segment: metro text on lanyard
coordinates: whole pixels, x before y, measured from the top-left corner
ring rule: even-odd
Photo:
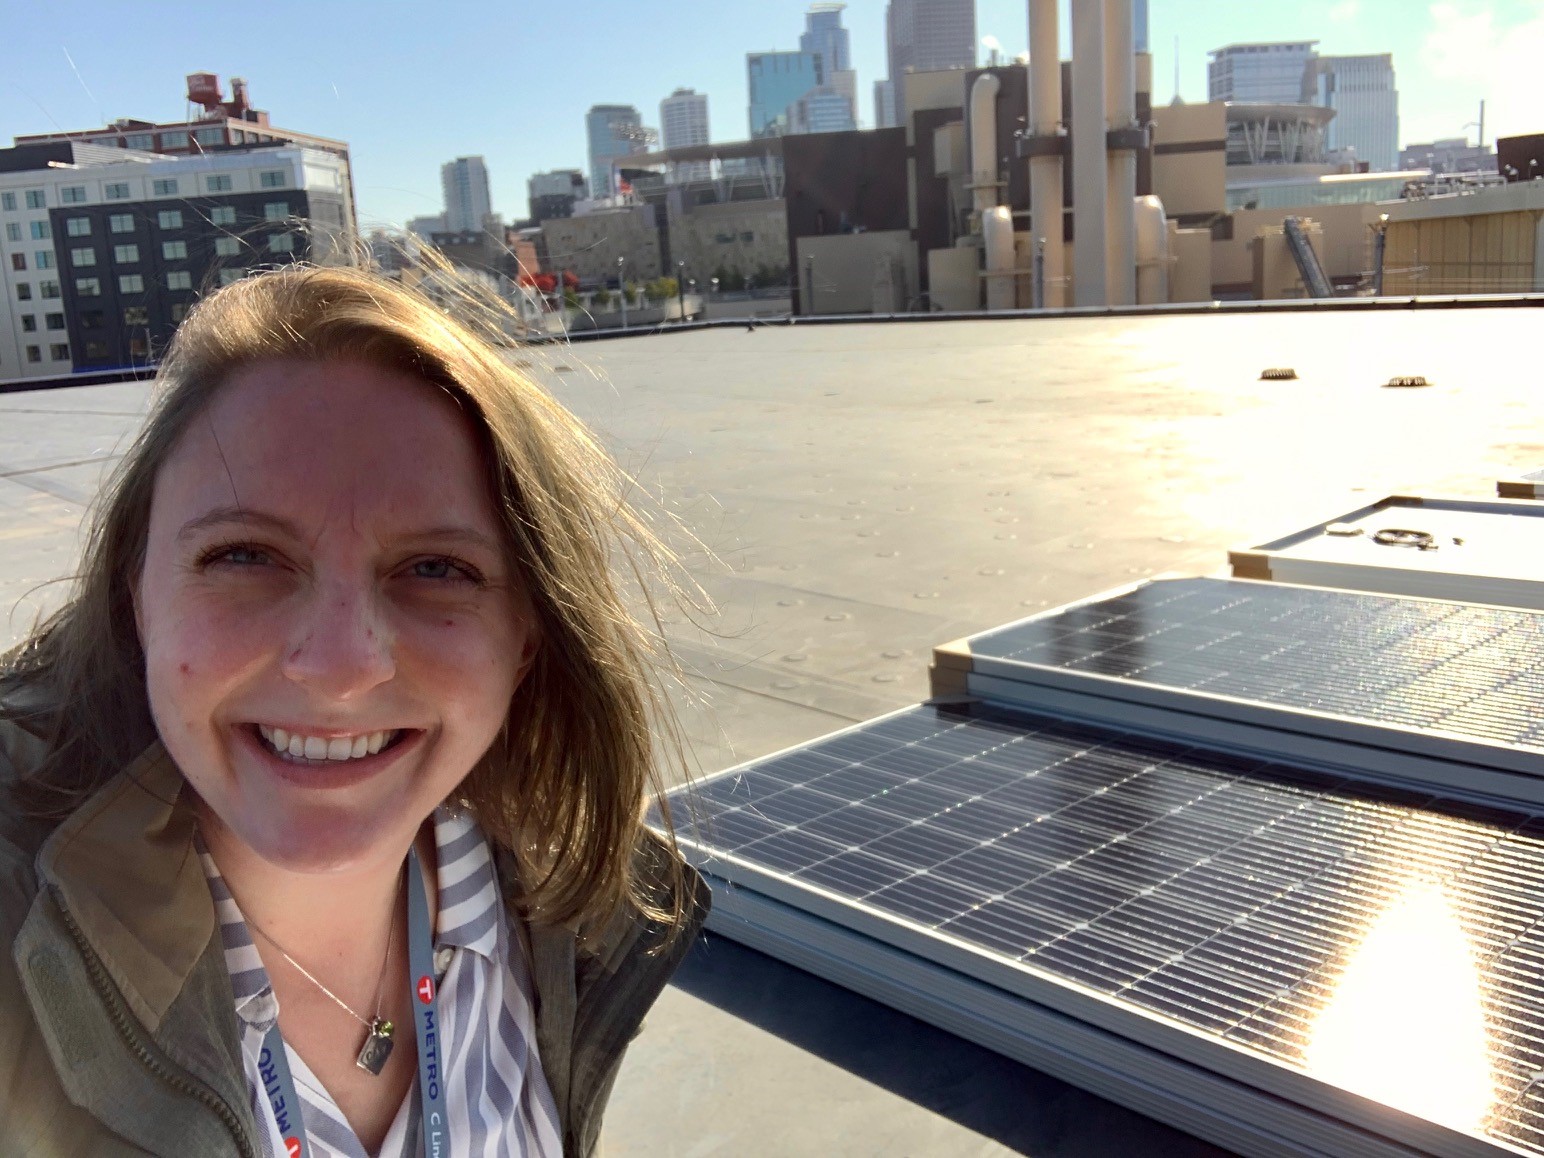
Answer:
[[[422,1122],[423,1152],[427,1158],[444,1158],[449,1152],[441,1060],[441,1046],[433,956],[433,945],[424,880],[416,851],[409,852],[408,922],[409,926],[409,972],[418,1057],[418,1088]],[[302,1120],[301,1105],[297,1096],[279,1027],[275,1024],[264,1037],[259,1058],[259,1073],[286,1150],[285,1158],[311,1158],[311,1151]]]

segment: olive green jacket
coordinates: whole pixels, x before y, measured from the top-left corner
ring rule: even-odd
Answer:
[[[50,824],[17,817],[10,806],[0,816],[0,932],[13,947],[10,958],[0,957],[0,1155],[80,1156],[130,1155],[254,1156],[262,1152],[246,1089],[231,989],[211,895],[193,847],[194,822],[179,771],[157,743],[61,823]],[[686,950],[708,906],[707,889],[689,869],[691,924],[672,942],[655,923],[624,914],[593,938],[512,919],[525,941],[533,969],[538,1043],[543,1070],[559,1110],[565,1156],[589,1156],[597,1151],[601,1117],[626,1046]],[[38,759],[41,744],[11,723],[0,721],[0,795]],[[669,852],[651,837],[639,845],[639,868],[650,881],[665,882]],[[500,877],[511,900],[512,865],[500,861]]]

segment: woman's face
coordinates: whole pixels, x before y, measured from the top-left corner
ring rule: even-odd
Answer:
[[[340,871],[402,855],[424,818],[453,791],[493,741],[538,643],[533,612],[506,559],[500,525],[470,426],[448,396],[413,376],[347,361],[276,360],[250,366],[233,376],[183,437],[157,477],[136,608],[151,708],[164,744],[200,798],[210,844],[237,841],[275,866],[306,872]]]

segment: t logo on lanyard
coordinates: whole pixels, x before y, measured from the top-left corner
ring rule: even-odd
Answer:
[[[418,1090],[421,1108],[424,1152],[428,1156],[446,1154],[447,1141],[443,1091],[441,1081],[435,985],[433,978],[433,931],[430,925],[424,880],[416,851],[409,852],[408,922],[409,926],[409,978],[416,1001],[414,1016],[418,1053]],[[259,1067],[264,1089],[281,1134],[287,1158],[310,1158],[310,1148],[301,1119],[301,1103],[296,1094],[280,1030],[276,1023],[265,1036]]]

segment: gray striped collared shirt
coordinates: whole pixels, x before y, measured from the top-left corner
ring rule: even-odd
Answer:
[[[448,1158],[514,1155],[559,1158],[562,1150],[557,1110],[540,1067],[528,969],[518,942],[512,937],[487,841],[473,820],[441,808],[435,813],[438,906],[435,945],[450,1150]],[[279,1006],[246,924],[210,855],[200,846],[201,860],[214,898],[234,993],[249,1096],[267,1158],[285,1158],[284,1145],[256,1066],[264,1037],[278,1018]],[[297,1053],[286,1044],[286,1054],[302,1108],[304,1124],[314,1158],[370,1158],[324,1087]],[[380,1158],[414,1158],[422,1152],[420,1108],[416,1081],[393,1121],[379,1153]]]

